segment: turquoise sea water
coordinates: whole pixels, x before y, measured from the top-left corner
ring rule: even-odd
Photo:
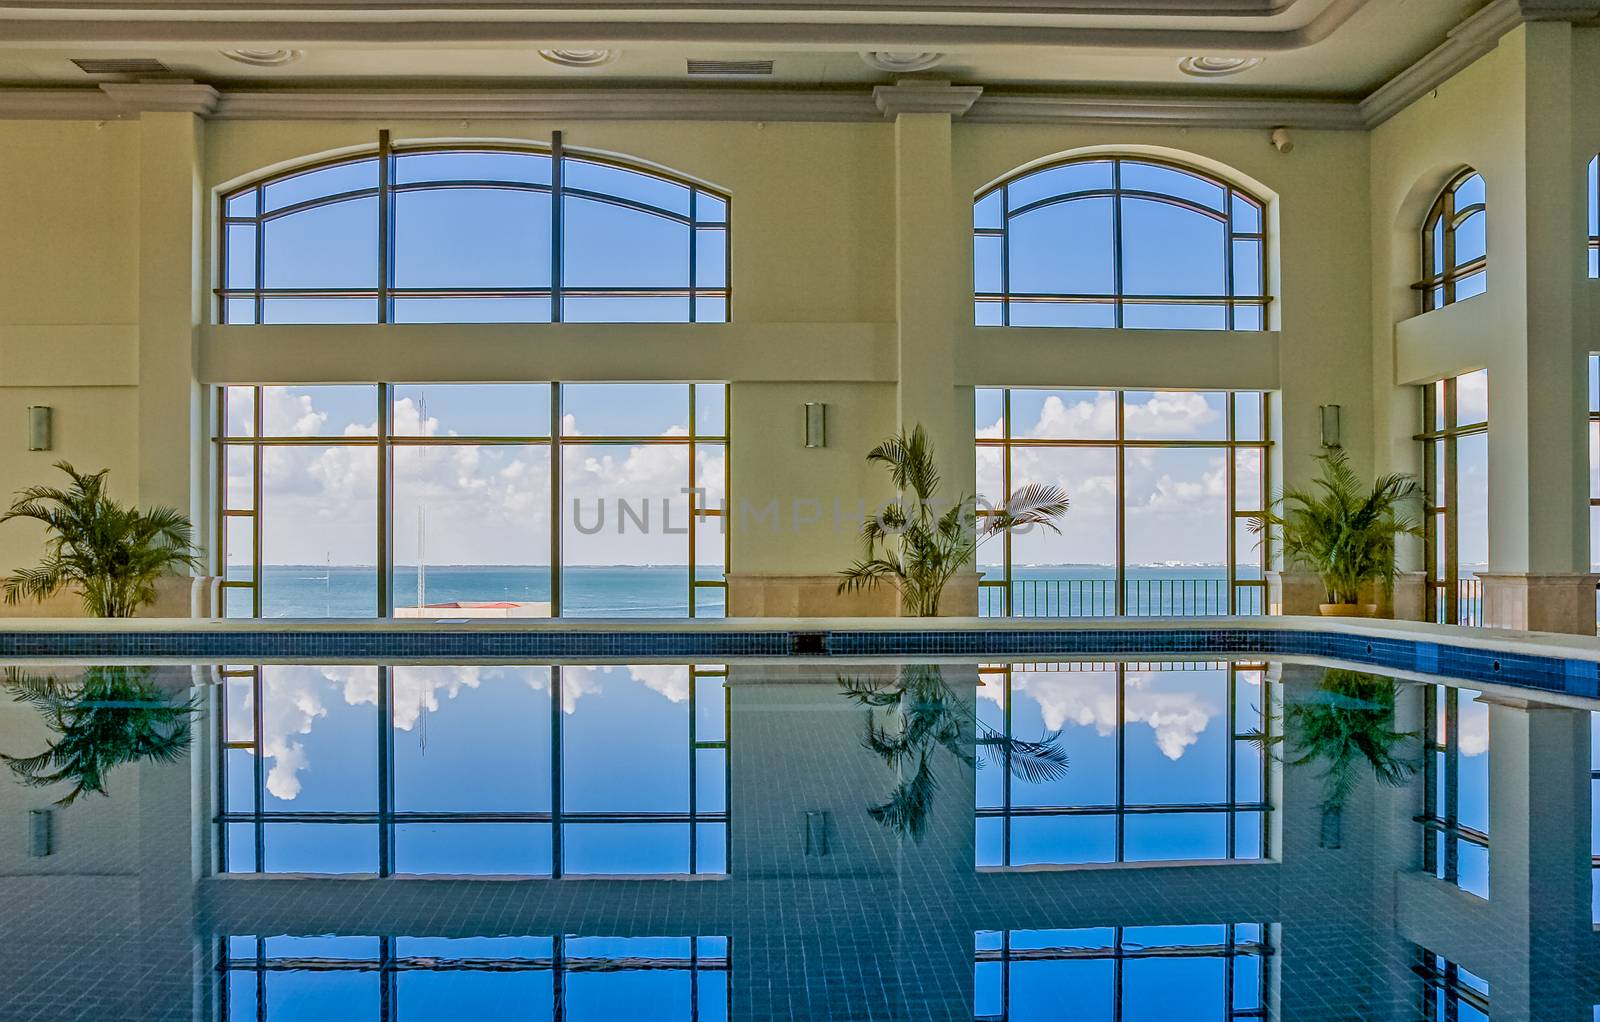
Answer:
[[[574,617],[675,617],[688,615],[688,570],[686,566],[566,567],[563,577],[563,614]],[[262,568],[263,617],[371,617],[377,612],[377,572],[373,567],[280,565]],[[1114,599],[1114,571],[1106,565],[1016,567],[1012,613],[1052,616],[1105,615]],[[1128,612],[1142,614],[1218,614],[1226,612],[1226,569],[1221,566],[1129,567]],[[542,602],[551,600],[548,566],[437,566],[427,568],[425,603],[494,600]],[[417,601],[416,568],[404,565],[395,570],[393,582],[396,606],[414,606]],[[701,587],[697,592],[696,616],[722,616],[723,591]],[[248,592],[236,591],[229,616],[249,616]],[[985,606],[985,614],[998,613],[998,603]],[[1244,590],[1252,600],[1260,590]]]

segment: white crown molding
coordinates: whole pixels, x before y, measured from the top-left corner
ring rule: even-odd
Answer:
[[[968,112],[984,91],[981,86],[956,86],[944,81],[920,80],[905,80],[889,86],[876,86],[872,91],[873,101],[886,118],[894,119],[902,114],[937,113],[960,117]]]
[[[208,48],[286,47],[308,49],[333,45],[522,45],[537,48],[628,48],[648,44],[717,45],[772,48],[819,47],[861,50],[962,52],[978,47],[1035,49],[1053,47],[1171,50],[1175,52],[1284,52],[1308,47],[1328,37],[1371,0],[1329,0],[1319,13],[1300,25],[1253,27],[1233,17],[1226,28],[1198,25],[1203,19],[1143,20],[1080,25],[1038,24],[1026,17],[973,24],[950,23],[950,8],[920,12],[910,5],[862,5],[860,12],[880,15],[876,20],[818,20],[815,9],[780,11],[767,20],[552,20],[519,5],[481,12],[479,17],[377,19],[335,15],[285,17],[244,20],[182,7],[185,18],[9,18],[2,21],[6,43],[21,46],[139,46],[158,42],[164,46],[202,45]],[[1018,13],[1008,5],[991,3],[975,14]],[[759,5],[771,15],[772,5]]]
[[[952,14],[1019,13],[1056,15],[1269,18],[1285,14],[1304,0],[806,0],[802,3],[777,4],[764,0],[580,0],[438,0],[384,0],[383,9],[393,12],[505,11],[550,13],[574,11],[641,11],[697,9],[722,12],[825,11],[893,11]],[[201,10],[243,14],[358,14],[372,9],[354,0],[111,0],[0,0],[0,9],[36,13],[167,14]]]
[[[984,93],[963,120],[973,123],[1020,124],[1036,123],[1239,128],[1270,128],[1284,127],[1314,130],[1362,130],[1366,127],[1355,102],[1300,100],[1199,99],[1183,97],[1149,97]]]
[[[881,116],[865,91],[805,91],[727,88],[661,88],[653,89],[548,89],[457,91],[421,90],[304,90],[224,92],[213,117],[232,120],[421,120],[432,119],[825,121],[869,121]]]
[[[183,112],[206,116],[214,112],[219,102],[219,91],[208,85],[191,82],[141,82],[137,83],[102,83],[98,88],[116,104],[131,112]]]
[[[129,111],[121,107],[98,89],[0,89],[0,119],[93,120],[117,119],[128,115]]]
[[[1600,19],[1600,0],[1495,0],[1450,31],[1445,41],[1367,96],[1360,104],[1362,118],[1367,127],[1375,127],[1401,111],[1495,48],[1504,36],[1519,25],[1531,21],[1563,21],[1584,22]]]

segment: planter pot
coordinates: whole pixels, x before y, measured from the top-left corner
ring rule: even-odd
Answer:
[[[1374,617],[1377,612],[1377,606],[1373,604],[1333,603],[1323,603],[1318,606],[1322,616],[1339,617]]]

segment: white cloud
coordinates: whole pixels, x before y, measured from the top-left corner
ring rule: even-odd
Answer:
[[[1130,725],[1144,724],[1152,731],[1157,747],[1166,758],[1177,762],[1197,740],[1220,710],[1207,695],[1194,691],[1157,691],[1150,688],[1159,678],[1171,676],[1167,672],[1145,673],[1129,671],[1124,693],[1126,722]],[[1046,729],[1055,730],[1070,726],[1093,727],[1100,736],[1114,735],[1117,725],[1115,697],[1107,674],[1066,672],[1017,673],[1013,678],[1017,695],[1033,699],[1038,704]]]

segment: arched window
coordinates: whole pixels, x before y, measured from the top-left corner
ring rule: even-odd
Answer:
[[[1422,277],[1415,286],[1423,295],[1422,311],[1430,311],[1482,293],[1486,290],[1486,212],[1484,179],[1476,172],[1468,168],[1459,173],[1441,193],[1429,211],[1422,232]]]
[[[974,203],[975,312],[978,325],[1249,330],[1265,329],[1265,232],[1262,202],[1227,183],[1189,168],[1142,158],[1096,156],[1050,165],[1007,180],[980,195]]]
[[[229,193],[222,198],[220,320],[225,323],[614,322],[726,322],[728,318],[728,197],[697,184],[602,157],[563,152],[558,139],[548,150],[499,147],[395,147],[269,178]]]

